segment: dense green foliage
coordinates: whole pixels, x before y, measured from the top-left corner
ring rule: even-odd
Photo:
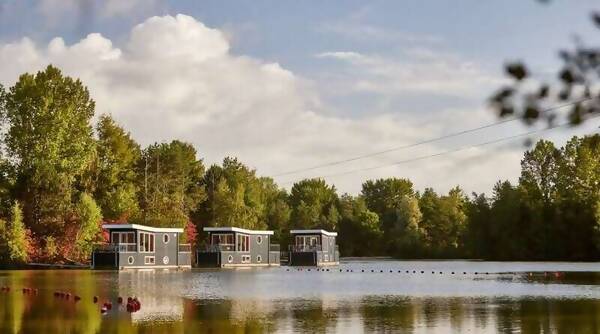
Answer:
[[[521,177],[516,185],[506,181],[496,183],[490,198],[482,193],[468,197],[458,186],[442,195],[429,188],[419,193],[409,179],[391,178],[365,181],[359,195],[340,194],[322,179],[306,179],[295,183],[288,193],[270,178],[257,176],[255,171],[231,156],[207,168],[192,145],[176,140],[142,147],[108,115],[101,115],[93,127],[94,103],[82,83],[65,76],[56,68],[50,67],[35,75],[25,74],[8,90],[0,89],[0,108],[3,125],[2,141],[4,157],[0,159],[0,265],[21,264],[28,261],[86,261],[93,244],[103,240],[100,224],[104,221],[141,223],[147,225],[184,227],[189,241],[203,242],[202,226],[233,226],[252,229],[271,229],[284,249],[289,240],[288,230],[321,228],[339,232],[338,242],[343,256],[368,256],[389,255],[404,258],[477,258],[501,260],[596,260],[600,249],[600,135],[572,139],[562,148],[543,140],[525,154],[521,163]]]

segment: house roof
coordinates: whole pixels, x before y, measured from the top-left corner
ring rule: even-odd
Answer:
[[[206,232],[236,232],[248,234],[272,235],[275,233],[273,231],[265,230],[252,230],[235,227],[205,227],[202,229]]]
[[[168,233],[172,232],[177,233],[183,233],[183,228],[166,228],[154,227],[136,224],[103,224],[102,227],[104,229],[115,230],[130,229],[147,231],[152,232],[161,232]]]
[[[290,233],[293,234],[321,234],[329,236],[337,236],[337,232],[329,232],[322,229],[307,229],[303,230],[291,230]]]

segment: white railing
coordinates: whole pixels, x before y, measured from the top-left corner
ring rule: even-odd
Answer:
[[[178,247],[178,252],[181,253],[190,253],[191,251],[191,244],[179,244]]]
[[[99,244],[94,246],[94,251],[97,252],[118,252],[122,253],[133,252],[137,252],[137,246],[134,242],[133,244],[129,243],[130,244]]]

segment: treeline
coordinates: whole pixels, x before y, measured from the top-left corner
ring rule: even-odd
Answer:
[[[408,179],[390,178],[364,182],[360,195],[338,194],[335,187],[320,179],[307,179],[295,183],[288,193],[270,178],[257,176],[255,172],[234,158],[225,158],[222,164],[206,167],[191,144],[176,140],[142,147],[108,115],[101,115],[94,124],[95,105],[86,87],[79,81],[63,75],[58,68],[50,66],[36,74],[25,74],[9,89],[0,88],[2,154],[0,168],[0,265],[16,265],[28,262],[86,262],[94,243],[106,240],[99,225],[103,222],[124,222],[185,228],[187,241],[196,245],[203,242],[204,234],[199,232],[205,226],[234,226],[253,229],[273,229],[276,238],[284,247],[289,243],[287,231],[294,228],[321,228],[339,232],[340,250],[344,256],[390,255],[403,258],[476,258],[506,260],[596,260],[600,244],[600,135],[573,139],[563,148],[555,148],[551,142],[541,141],[523,157],[521,178],[516,186],[504,181],[497,183],[491,198],[481,194],[466,195],[458,186],[446,194],[438,194],[430,188],[418,193]]]

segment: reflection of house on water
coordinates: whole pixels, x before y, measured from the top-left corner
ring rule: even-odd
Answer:
[[[181,277],[177,272],[166,270],[139,270],[137,271],[131,271],[119,272],[118,277],[118,294],[125,299],[129,296],[135,296],[142,302],[141,309],[137,312],[131,313],[131,317],[134,322],[155,321],[171,321],[183,319],[183,311],[184,301],[179,294],[182,288],[181,283]]]

